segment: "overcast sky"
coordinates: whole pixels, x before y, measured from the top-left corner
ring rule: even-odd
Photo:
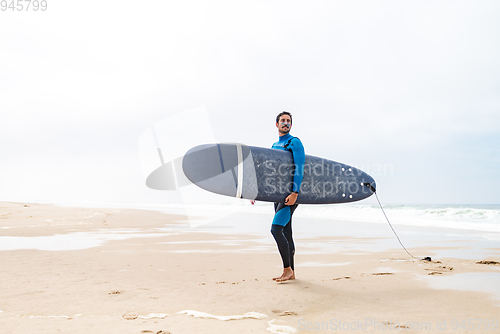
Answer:
[[[184,110],[205,106],[210,121],[203,125],[211,129],[217,142],[239,142],[249,145],[270,147],[277,137],[274,119],[281,110],[293,113],[293,134],[302,140],[307,153],[355,166],[369,172],[377,180],[379,196],[387,203],[500,204],[500,1],[480,1],[230,1],[75,1],[47,0],[47,11],[0,11],[0,200],[33,201],[92,201],[163,202],[173,200],[174,194],[146,189],[141,168],[137,138],[150,126]],[[197,136],[189,126],[185,126],[184,137]]]

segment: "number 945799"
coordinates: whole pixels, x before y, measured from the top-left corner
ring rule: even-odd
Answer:
[[[47,11],[47,0],[0,0],[0,7],[1,11]]]

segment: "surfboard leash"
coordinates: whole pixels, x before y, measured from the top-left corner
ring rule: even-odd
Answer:
[[[390,227],[397,238],[400,244],[405,251],[413,258],[418,259],[418,258],[414,256],[407,250],[403,244],[400,239],[389,220],[383,208],[376,192],[376,189],[369,183],[365,183],[365,185],[369,187],[375,195],[378,203]],[[426,257],[425,260],[427,259]]]

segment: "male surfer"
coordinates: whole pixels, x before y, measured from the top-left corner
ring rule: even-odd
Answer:
[[[303,146],[299,138],[291,136],[290,132],[292,125],[292,115],[288,112],[284,111],[276,116],[276,126],[279,132],[279,141],[273,144],[272,149],[289,150],[292,154],[295,167],[291,192],[286,198],[284,203],[278,202],[274,202],[275,214],[272,224],[271,232],[275,239],[283,262],[283,271],[282,275],[272,279],[279,282],[295,279],[294,268],[294,257],[295,249],[292,234],[292,215],[299,204],[295,204],[303,177],[304,170],[305,154]]]

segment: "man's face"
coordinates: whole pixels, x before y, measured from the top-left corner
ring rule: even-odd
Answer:
[[[285,134],[289,133],[290,130],[292,125],[290,116],[288,115],[282,115],[279,120],[279,121],[276,125],[280,133],[281,134]]]

